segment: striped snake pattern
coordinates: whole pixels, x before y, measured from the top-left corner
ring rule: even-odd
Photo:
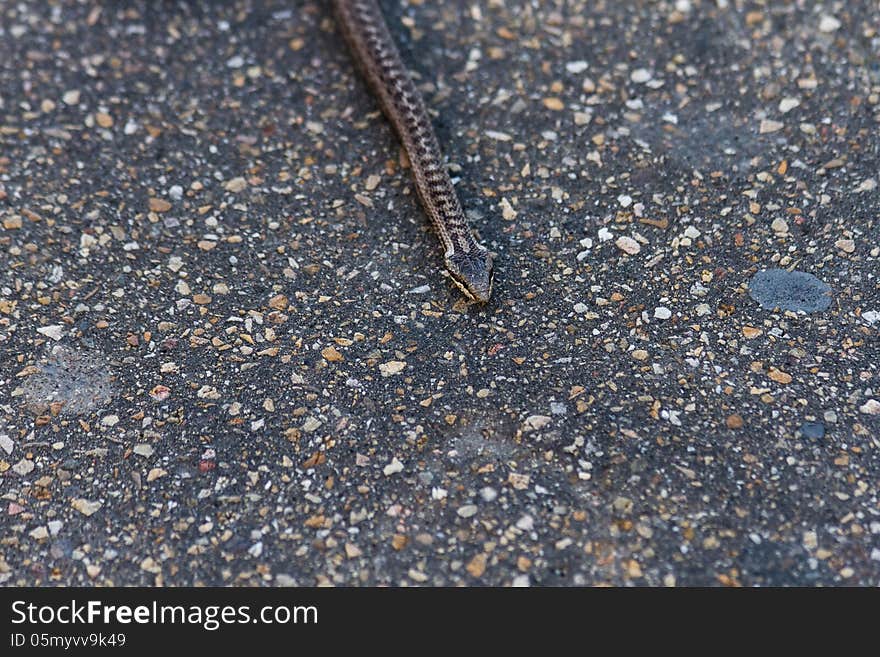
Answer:
[[[423,100],[401,59],[376,0],[333,0],[337,21],[351,51],[353,58],[399,138],[409,159],[416,189],[422,205],[437,233],[444,249],[444,264],[453,281],[470,300],[486,303],[489,299],[493,281],[493,268],[491,255],[474,237],[449,176]]]

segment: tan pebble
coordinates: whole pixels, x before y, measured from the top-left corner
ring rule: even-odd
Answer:
[[[337,362],[345,360],[343,356],[338,350],[331,346],[322,350],[321,353],[322,357],[329,362]]]
[[[172,208],[171,203],[163,199],[153,197],[149,199],[149,207],[150,211],[155,212],[165,212]]]
[[[49,535],[48,529],[44,526],[40,526],[29,532],[30,536],[36,540],[46,539]]]
[[[20,229],[22,226],[22,220],[21,216],[17,215],[12,215],[3,219],[3,227],[7,230],[11,230]]]
[[[777,382],[783,384],[789,384],[792,380],[792,376],[789,374],[774,367],[771,367],[768,373],[768,377]]]
[[[379,368],[382,376],[386,377],[398,374],[406,367],[406,362],[397,360],[393,360],[386,363],[379,364]]]
[[[787,233],[789,228],[787,223],[784,219],[780,218],[775,218],[771,224],[771,228],[774,232],[778,233],[783,234]]]
[[[818,547],[818,540],[817,535],[815,531],[807,531],[803,533],[803,544],[806,549],[812,550]]]
[[[500,206],[502,213],[502,218],[505,220],[510,221],[516,218],[517,213],[512,206],[506,197],[500,201]]]
[[[523,432],[536,431],[541,429],[546,426],[551,422],[551,417],[544,415],[532,415],[527,417],[523,424]]]
[[[365,184],[365,189],[368,191],[374,191],[381,181],[381,176],[373,174],[368,176],[367,180]]]
[[[480,578],[484,573],[486,568],[487,558],[485,554],[481,553],[477,555],[467,564],[466,569],[469,574],[476,578]]]
[[[835,246],[846,253],[853,253],[856,247],[854,241],[849,239],[842,239],[835,242]]]
[[[90,516],[100,509],[103,503],[96,501],[92,501],[82,498],[79,498],[72,500],[71,505],[74,509],[86,516]]]
[[[633,559],[630,559],[627,564],[627,573],[630,578],[638,578],[642,577],[642,571],[638,562]]]
[[[247,186],[247,181],[242,177],[237,177],[228,181],[224,184],[224,188],[228,191],[233,193],[237,193],[243,191]]]
[[[167,471],[161,468],[154,468],[149,471],[147,478],[147,482],[151,482],[156,480],[167,475]]]
[[[268,305],[272,308],[278,310],[284,310],[288,308],[289,302],[288,297],[283,294],[279,294],[274,296],[269,300]]]
[[[784,128],[784,124],[780,122],[772,120],[766,119],[761,121],[759,128],[760,134],[766,134],[776,132]]]

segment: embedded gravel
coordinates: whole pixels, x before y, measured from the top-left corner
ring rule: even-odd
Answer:
[[[486,307],[468,305],[442,275],[439,245],[418,205],[399,145],[352,66],[325,2],[129,2],[0,0],[0,582],[6,585],[880,585],[880,37],[874,1],[785,2],[778,0],[382,2],[393,34],[426,97],[464,205],[497,262],[494,296]],[[828,303],[801,313],[750,298],[750,281],[766,269],[815,276]]]

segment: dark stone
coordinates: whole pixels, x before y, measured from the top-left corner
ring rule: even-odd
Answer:
[[[800,311],[808,313],[826,310],[831,305],[831,287],[811,274],[799,271],[789,271],[777,269],[759,271],[749,282],[749,295],[764,308],[772,310],[776,308],[795,312]]]
[[[802,436],[806,438],[815,439],[820,439],[824,438],[826,431],[824,424],[817,422],[804,422],[799,429]]]

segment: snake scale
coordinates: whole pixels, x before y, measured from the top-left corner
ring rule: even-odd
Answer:
[[[376,0],[332,0],[338,24],[345,38],[357,67],[363,75],[402,144],[410,162],[418,196],[444,247],[444,264],[452,280],[469,299],[484,303],[489,300],[493,281],[492,256],[474,237],[446,169],[441,151],[422,98],[402,61]]]

